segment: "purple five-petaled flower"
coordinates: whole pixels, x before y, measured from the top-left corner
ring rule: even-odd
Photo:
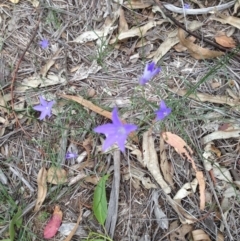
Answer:
[[[66,159],[76,158],[79,156],[77,154],[69,152],[67,152],[65,156]]]
[[[184,9],[190,9],[190,4],[186,3],[184,3],[184,7],[183,5]]]
[[[161,68],[160,67],[156,67],[155,63],[153,62],[149,63],[148,62],[146,66],[145,67],[144,72],[140,79],[139,83],[141,84],[139,85],[143,85],[145,84],[156,75],[161,71]]]
[[[116,143],[121,151],[125,153],[125,142],[129,134],[137,129],[137,126],[132,124],[126,124],[122,123],[118,116],[117,108],[114,108],[112,112],[112,123],[105,124],[97,127],[93,130],[97,133],[101,133],[105,135],[106,139],[102,147],[103,151],[105,151],[111,146]]]
[[[156,120],[162,120],[171,113],[171,108],[168,108],[163,100],[160,102],[160,106],[159,110],[158,110],[155,112],[156,116]]]
[[[41,114],[39,118],[41,120],[43,120],[46,116],[50,117],[51,115],[52,106],[54,105],[55,101],[46,101],[42,96],[38,97],[40,98],[40,105],[37,105],[33,107],[34,110],[42,112],[41,113]]]
[[[46,49],[48,47],[49,43],[50,42],[46,39],[42,39],[39,43],[39,46],[40,44],[41,48]]]

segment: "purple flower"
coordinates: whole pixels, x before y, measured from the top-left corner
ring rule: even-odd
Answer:
[[[66,159],[76,158],[79,156],[77,154],[69,152],[67,152],[65,156]]]
[[[162,120],[171,113],[171,108],[168,108],[163,100],[160,102],[160,109],[154,113],[156,113],[156,120]]]
[[[50,42],[46,39],[42,39],[39,43],[40,46],[44,49],[46,49],[48,47],[49,43]]]
[[[111,146],[115,143],[119,146],[120,149],[123,153],[125,150],[125,142],[130,132],[137,130],[137,126],[132,124],[123,124],[119,118],[118,115],[117,108],[114,108],[112,112],[112,124],[108,123],[97,127],[93,130],[97,133],[101,133],[107,136],[102,148],[104,152],[105,151]]]
[[[184,7],[183,5],[184,9],[190,9],[190,4],[184,3]]]
[[[145,67],[144,72],[140,79],[139,83],[141,84],[139,85],[143,85],[147,83],[147,82],[161,71],[161,68],[160,67],[156,67],[154,62],[150,62],[152,63],[147,63],[147,65]]]
[[[41,120],[43,120],[46,116],[50,117],[51,115],[51,111],[53,104],[54,106],[55,101],[49,101],[49,102],[45,100],[42,96],[38,97],[40,98],[40,105],[37,105],[33,107],[34,110],[42,112],[41,113],[41,114],[39,118]]]

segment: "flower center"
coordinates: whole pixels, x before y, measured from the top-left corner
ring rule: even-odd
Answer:
[[[122,126],[118,128],[117,134],[122,135],[126,134],[126,131],[124,127]]]

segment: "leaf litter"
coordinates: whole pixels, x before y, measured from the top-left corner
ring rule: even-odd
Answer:
[[[145,59],[153,60],[165,67],[163,73],[136,95],[139,102],[142,97],[139,93],[143,93],[148,101],[154,104],[158,103],[166,93],[170,99],[173,89],[180,107],[184,96],[189,92],[186,88],[200,82],[201,72],[207,73],[204,68],[204,64],[210,64],[207,59],[222,55],[217,49],[212,49],[208,46],[201,47],[198,39],[189,40],[181,29],[179,40],[178,30],[173,23],[159,14],[153,4],[139,1],[112,1],[108,7],[105,1],[94,4],[90,0],[88,8],[76,8],[67,4],[56,11],[52,8],[48,9],[56,19],[48,19],[46,25],[43,21],[41,28],[46,29],[37,33],[36,39],[25,56],[23,64],[17,75],[15,101],[20,100],[21,104],[16,110],[22,113],[20,120],[32,136],[33,145],[29,145],[29,140],[22,136],[15,141],[9,134],[18,124],[12,117],[8,109],[8,101],[2,101],[8,91],[5,87],[1,99],[1,142],[4,138],[0,153],[5,157],[13,156],[14,170],[20,169],[9,183],[8,172],[2,184],[8,183],[12,186],[18,179],[33,186],[35,190],[36,205],[35,210],[44,209],[43,202],[46,206],[52,202],[51,197],[46,200],[47,188],[46,180],[62,190],[67,186],[73,196],[66,196],[66,206],[61,210],[69,215],[69,207],[78,212],[80,206],[74,207],[73,200],[79,198],[87,207],[91,206],[90,198],[99,180],[99,176],[105,172],[112,173],[111,161],[112,151],[102,158],[95,138],[79,151],[82,161],[62,162],[64,168],[52,168],[49,150],[35,141],[43,139],[45,135],[49,137],[52,143],[59,143],[51,124],[58,125],[57,114],[45,123],[35,121],[29,106],[34,93],[54,92],[56,97],[75,101],[85,107],[80,111],[91,115],[84,121],[90,123],[92,119],[111,119],[111,112],[105,110],[118,104],[117,100],[126,100],[129,105],[122,105],[123,110],[135,105],[133,96],[140,70]],[[189,240],[214,240],[215,235],[205,230],[197,230],[193,223],[204,221],[204,213],[198,213],[197,205],[192,201],[193,197],[203,210],[203,178],[210,186],[210,181],[205,174],[209,172],[215,178],[213,190],[205,192],[214,194],[215,188],[220,199],[221,193],[226,197],[216,209],[222,209],[224,217],[228,221],[232,219],[231,205],[237,204],[234,199],[240,196],[231,185],[239,185],[231,171],[234,166],[237,170],[239,162],[236,157],[235,146],[239,137],[237,128],[211,130],[203,133],[202,122],[198,121],[194,128],[186,128],[194,143],[199,147],[199,151],[209,165],[194,162],[196,152],[186,151],[186,142],[182,145],[172,146],[180,152],[174,153],[169,147],[167,138],[162,138],[165,133],[176,133],[175,138],[179,137],[179,129],[174,129],[171,119],[163,122],[169,131],[162,133],[158,139],[159,134],[146,126],[142,123],[140,132],[133,135],[126,144],[127,154],[121,157],[121,169],[124,173],[121,180],[124,184],[124,190],[120,184],[120,197],[118,217],[119,221],[116,230],[116,240],[122,240],[118,233],[123,233],[123,223],[130,233],[140,241],[146,231],[141,225],[146,221],[152,228],[156,223],[160,227],[159,231],[152,229],[148,234],[156,232],[161,237],[165,236],[161,229],[165,229],[170,240],[186,240],[186,234]],[[218,84],[210,90],[208,81],[200,85],[195,93],[188,96],[189,103],[184,102],[190,109],[200,111],[193,114],[199,118],[202,108],[208,106],[213,111],[226,111],[232,117],[238,115],[238,96],[239,90],[237,74],[229,74],[235,84],[231,86],[236,99],[224,88],[229,84],[225,81],[224,68],[221,75],[210,81]],[[173,12],[173,16],[181,22],[185,21],[190,31],[200,31],[207,28],[209,38],[215,39],[217,43],[227,48],[235,48],[235,34],[216,36],[216,33],[224,31],[226,27],[213,21],[211,31],[205,23],[206,17],[200,13],[230,8],[235,2],[231,2],[209,7],[202,4],[201,9],[197,9],[198,1],[185,11],[186,15],[181,17]],[[3,51],[9,63],[15,63],[14,53],[23,51],[29,39],[31,29],[22,29],[18,29],[5,40]],[[86,124],[79,119],[75,120],[71,117],[67,142],[73,142],[73,129],[86,128]],[[227,16],[217,12],[215,16],[221,18],[219,23],[228,24],[238,29],[238,17]],[[192,69],[183,81],[172,64],[176,60],[187,69]],[[47,39],[49,43],[57,42],[60,46],[57,52],[52,50],[52,45],[43,50],[37,45],[40,39]],[[153,200],[155,220],[150,217],[146,205],[157,188],[159,196]],[[108,50],[109,46],[115,49],[114,54],[108,53],[103,65],[100,60],[92,60],[92,56],[100,57],[99,50]],[[31,6],[35,13],[37,5],[33,6],[25,1],[21,1],[14,7],[23,12]],[[179,11],[184,12],[182,5],[164,4],[172,12]],[[217,228],[227,236],[227,225],[222,220],[221,227],[215,217],[214,222],[218,224]],[[81,130],[75,141],[85,140],[86,130]],[[129,113],[134,113],[134,119],[141,115],[135,110],[125,112],[124,118],[129,118]],[[23,187],[24,197],[31,199],[33,194]],[[38,160],[43,160],[49,163],[46,169],[42,168]],[[70,216],[77,222],[73,229],[74,232],[81,219],[76,216]],[[191,28],[192,19],[199,19],[195,29]],[[193,168],[184,162],[187,153]],[[187,167],[185,177],[180,171],[185,163]],[[59,150],[58,144],[51,145],[51,151]],[[13,23],[17,26],[23,19],[16,18]],[[29,15],[31,28],[35,21],[33,16]],[[234,62],[227,66],[235,73]],[[16,153],[24,153],[20,163]],[[65,15],[73,19],[69,28],[70,22],[66,22]],[[63,104],[61,113],[65,113],[68,105]],[[184,114],[181,114],[178,123],[185,121]],[[236,232],[230,221],[229,225],[236,238]],[[139,161],[132,165],[126,166],[125,162]],[[1,15],[0,24],[8,23],[8,17],[3,22]],[[0,7],[13,11],[10,5]],[[172,218],[178,219],[173,229]],[[202,165],[205,169],[204,177],[200,171]],[[23,122],[25,114],[30,115],[26,122]],[[90,95],[84,95],[91,90],[95,93]],[[139,104],[139,110],[144,111],[143,105]],[[175,51],[178,47],[182,48],[179,54]],[[61,122],[66,120],[66,116],[61,116]],[[176,165],[177,161],[182,161],[180,167]],[[33,184],[37,176],[37,188]],[[204,121],[209,129],[211,123]],[[233,151],[228,151],[229,146],[233,146]],[[144,47],[145,55],[140,54]],[[109,187],[102,185],[108,192]],[[104,217],[99,221],[104,224]],[[176,46],[179,41],[184,44]],[[238,8],[236,2],[234,12]],[[69,175],[67,180],[65,169]],[[189,19],[187,14],[193,14]],[[7,169],[3,168],[3,175]],[[131,210],[128,206],[131,201]],[[197,130],[196,133],[189,129]],[[229,155],[229,160],[224,160]],[[110,176],[109,182],[113,182]],[[193,15],[198,14],[197,18]]]

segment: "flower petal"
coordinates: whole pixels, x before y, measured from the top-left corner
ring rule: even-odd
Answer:
[[[104,152],[116,142],[115,137],[114,135],[109,135],[104,142],[103,147],[102,148]]]
[[[112,121],[114,125],[118,126],[122,125],[122,124],[118,116],[118,112],[116,107],[115,107],[112,112]]]
[[[107,135],[111,135],[115,133],[116,131],[116,127],[112,124],[108,123],[110,124],[106,124],[96,127],[95,129],[94,127],[94,132],[99,133],[101,133]]]

